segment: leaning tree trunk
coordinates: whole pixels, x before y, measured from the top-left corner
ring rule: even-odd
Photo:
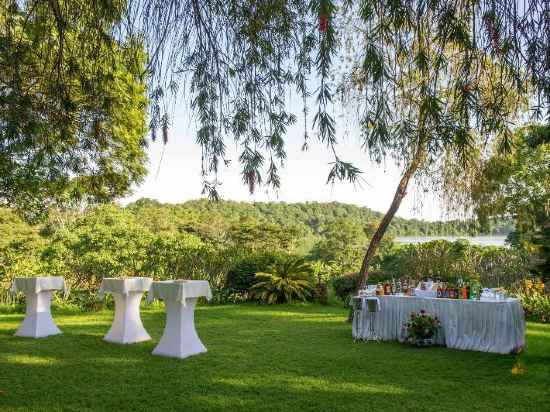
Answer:
[[[399,208],[404,197],[405,197],[410,180],[424,161],[426,153],[425,146],[421,141],[415,151],[414,155],[401,178],[390,207],[379,224],[376,231],[371,239],[365,256],[363,260],[360,272],[361,279],[360,289],[364,288],[368,281],[369,270],[369,266],[372,260],[375,256],[378,250],[383,237],[396,213]]]

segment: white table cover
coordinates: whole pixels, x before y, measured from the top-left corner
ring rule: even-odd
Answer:
[[[39,293],[43,291],[62,290],[66,293],[67,289],[63,276],[53,277],[27,277],[15,278],[10,289],[12,293],[22,292],[25,293]]]
[[[149,295],[149,299],[157,298],[164,300],[167,316],[166,323],[162,338],[153,351],[154,355],[173,357],[183,359],[190,356],[206,352],[207,350],[199,338],[194,325],[194,311],[196,303],[199,297],[203,296],[210,300],[212,297],[211,289],[207,281],[182,280],[177,280],[173,281],[167,281],[153,282]]]
[[[105,292],[114,293],[127,294],[130,292],[144,292],[149,291],[152,283],[152,278],[142,277],[136,277],[132,278],[103,278],[100,287],[98,294],[99,298],[103,299]]]
[[[397,340],[402,341],[406,338],[403,326],[410,318],[411,313],[418,313],[422,310],[438,317],[442,326],[442,331],[439,335],[437,342],[451,348],[462,350],[470,350],[506,354],[519,351],[525,344],[525,324],[524,313],[520,302],[516,299],[508,299],[500,301],[486,301],[414,297],[406,296],[380,296],[381,308],[374,321],[375,330],[382,340]],[[365,308],[357,314],[360,318],[353,322],[353,337],[360,340],[368,328],[368,317]]]
[[[124,344],[136,343],[150,340],[151,338],[143,326],[140,316],[140,303],[143,293],[150,289],[152,282],[152,278],[135,277],[137,278],[103,278],[99,292],[99,297],[102,299],[105,293],[111,293],[115,301],[115,316],[111,328],[105,336],[104,340],[110,342]]]
[[[212,293],[208,281],[194,280],[170,280],[166,281],[157,281],[153,282],[150,292],[148,295],[148,301],[150,302],[156,299],[175,301],[179,302],[185,306],[188,298],[206,297],[208,301],[212,299]]]
[[[63,277],[31,277],[27,278],[16,278],[13,283],[10,289],[12,293],[23,292],[26,297],[26,314],[24,320],[16,332],[14,336],[39,338],[58,334],[62,333],[53,320],[51,313],[51,299],[55,290],[62,290],[66,293],[67,289]]]

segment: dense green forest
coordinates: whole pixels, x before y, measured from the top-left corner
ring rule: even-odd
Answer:
[[[294,228],[310,235],[321,235],[325,225],[340,219],[349,219],[363,226],[378,223],[383,214],[364,207],[336,202],[327,203],[313,202],[296,203],[276,202],[254,202],[256,203],[228,201],[211,202],[206,200],[193,200],[178,204],[163,204],[153,200],[144,198],[126,206],[139,215],[150,213],[157,214],[165,218],[171,217],[173,226],[184,224],[207,222],[220,231],[226,231],[232,224],[256,221],[280,225]],[[393,219],[389,233],[394,236],[470,236],[482,234],[499,235],[506,235],[514,229],[511,221],[497,220],[491,222],[483,229],[475,220],[467,221],[454,220],[430,222],[425,220],[398,218]]]

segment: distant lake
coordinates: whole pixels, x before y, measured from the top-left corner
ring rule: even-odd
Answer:
[[[428,242],[434,240],[442,240],[455,241],[459,239],[464,239],[469,241],[470,243],[483,246],[505,246],[505,242],[506,236],[477,236],[473,237],[459,236],[412,236],[408,237],[396,237],[396,242],[404,244],[412,244]]]

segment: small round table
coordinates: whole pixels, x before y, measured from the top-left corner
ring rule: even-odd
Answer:
[[[167,281],[153,282],[149,297],[150,300],[156,298],[164,300],[167,315],[165,329],[162,337],[159,343],[152,352],[155,355],[184,359],[190,356],[206,352],[207,350],[199,338],[194,325],[194,311],[198,298],[203,296],[210,300],[212,296],[208,281],[180,280],[174,281]]]
[[[127,344],[136,343],[150,340],[151,338],[143,326],[140,316],[140,303],[143,293],[149,290],[152,282],[152,278],[137,277],[135,278],[103,278],[99,292],[99,297],[102,299],[105,293],[112,293],[115,303],[115,313],[113,322],[111,328],[105,336],[104,340],[112,343]]]
[[[56,290],[61,290],[66,291],[65,283],[63,277],[33,277],[29,278],[16,278],[13,283],[11,289],[11,293],[24,292],[26,300],[26,314],[24,320],[16,332],[14,336],[38,338],[60,334],[62,333],[53,320],[50,309],[52,296]]]

